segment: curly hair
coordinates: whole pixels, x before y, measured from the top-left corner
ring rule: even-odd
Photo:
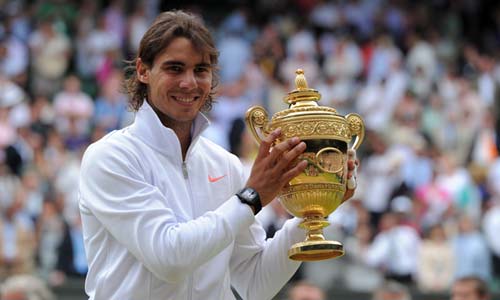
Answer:
[[[128,65],[125,69],[125,89],[129,95],[129,106],[131,110],[138,111],[142,105],[147,96],[148,86],[138,80],[137,76],[136,63],[139,58],[147,67],[152,67],[155,59],[176,37],[183,37],[189,39],[193,44],[196,49],[203,53],[208,53],[213,72],[212,77],[211,90],[202,109],[204,111],[209,111],[212,107],[214,100],[215,90],[219,82],[218,69],[218,59],[219,53],[216,48],[211,33],[203,23],[202,19],[195,15],[179,10],[174,10],[161,13],[149,28],[141,39],[138,51],[136,57],[131,61],[127,61]]]

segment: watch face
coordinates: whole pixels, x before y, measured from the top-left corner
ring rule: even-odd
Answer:
[[[253,192],[253,191],[247,189],[244,191],[244,195],[243,196],[248,199],[251,200],[253,200],[254,196],[255,196]]]

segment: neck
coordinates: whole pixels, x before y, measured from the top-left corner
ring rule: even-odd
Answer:
[[[183,160],[185,160],[186,154],[192,139],[191,134],[191,123],[187,124],[182,123],[182,124],[177,123],[175,124],[168,124],[162,123],[166,126],[172,129],[176,134],[179,140],[181,146],[182,156]]]
[[[187,151],[191,142],[191,128],[194,121],[178,121],[171,118],[157,109],[156,107],[149,103],[153,110],[157,115],[164,126],[169,128],[173,130],[177,136],[179,140],[181,146],[182,158],[184,160],[186,156]]]

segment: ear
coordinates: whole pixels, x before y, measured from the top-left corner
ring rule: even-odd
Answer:
[[[149,75],[150,71],[148,66],[142,62],[142,61],[139,57],[136,62],[136,74],[139,81],[145,84],[148,84],[149,82]]]

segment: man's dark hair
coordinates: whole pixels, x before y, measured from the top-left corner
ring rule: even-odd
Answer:
[[[128,62],[128,65],[125,71],[127,78],[125,82],[125,89],[130,94],[129,107],[134,111],[138,111],[147,96],[147,85],[138,80],[136,70],[136,63],[139,57],[144,65],[152,68],[155,59],[175,38],[182,37],[189,39],[197,50],[204,54],[208,54],[212,68],[212,79],[211,90],[202,109],[208,112],[212,107],[215,89],[219,82],[219,78],[217,72],[218,54],[212,35],[199,17],[183,11],[176,10],[161,13],[149,28],[141,39],[138,51],[134,60]]]
[[[483,299],[488,299],[489,295],[489,290],[486,281],[481,278],[477,276],[465,276],[456,280],[455,283],[473,283],[475,286],[475,291],[480,298]]]

